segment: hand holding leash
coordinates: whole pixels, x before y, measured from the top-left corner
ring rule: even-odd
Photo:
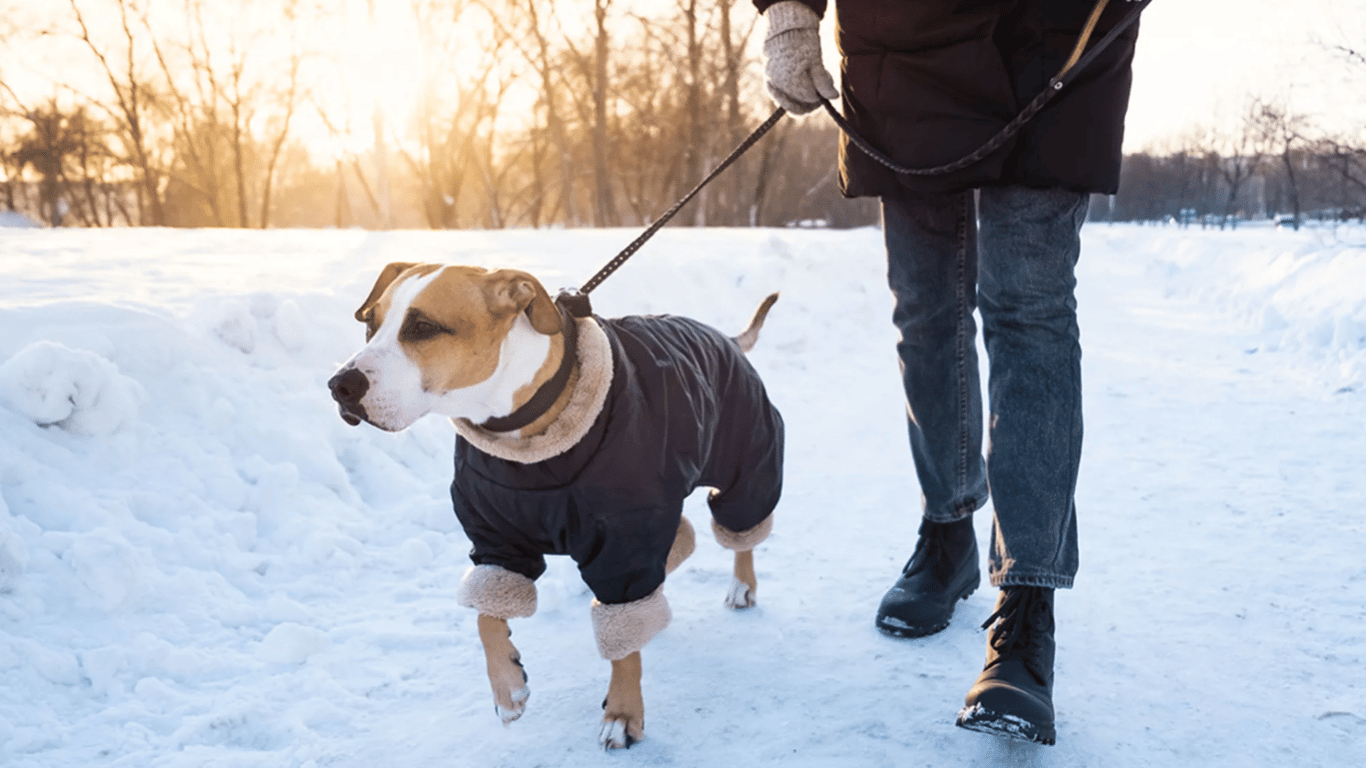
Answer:
[[[767,91],[776,103],[789,113],[796,115],[808,113],[820,106],[822,100],[836,99],[840,94],[823,62],[819,32],[819,17],[809,8],[796,0],[784,0],[768,8],[764,14],[768,24],[763,50],[766,59],[765,78]]]

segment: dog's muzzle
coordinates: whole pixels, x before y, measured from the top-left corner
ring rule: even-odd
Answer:
[[[367,419],[366,411],[361,401],[369,389],[370,383],[366,375],[357,368],[348,367],[335,375],[327,382],[333,397],[338,403],[341,418],[349,425],[356,426]]]

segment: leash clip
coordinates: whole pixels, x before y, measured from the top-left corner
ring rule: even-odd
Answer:
[[[588,295],[581,292],[576,288],[562,288],[556,298],[555,303],[563,308],[573,317],[577,319],[587,318],[592,315],[592,310]]]

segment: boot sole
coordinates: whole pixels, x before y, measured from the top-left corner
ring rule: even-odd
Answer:
[[[953,612],[952,607],[941,623],[930,625],[911,625],[889,616],[878,616],[875,623],[878,629],[887,635],[899,638],[918,638],[936,634],[949,626]],[[966,599],[976,591],[980,575],[964,589],[950,605],[956,605],[957,601]]]
[[[1011,714],[993,712],[978,705],[962,709],[957,716],[956,725],[961,728],[991,735],[1000,736],[1023,742],[1054,746],[1056,738],[1055,727],[1051,724],[1040,725]]]

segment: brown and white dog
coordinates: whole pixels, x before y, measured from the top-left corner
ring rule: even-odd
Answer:
[[[511,642],[507,619],[535,612],[535,579],[544,568],[544,554],[571,554],[596,596],[591,612],[600,653],[612,663],[600,743],[608,749],[627,747],[644,736],[640,650],[671,618],[662,590],[663,579],[693,551],[694,531],[681,513],[683,497],[699,486],[711,486],[712,530],[721,544],[735,552],[733,577],[726,604],[736,609],[753,606],[757,589],[752,549],[767,537],[781,485],[782,423],[743,354],[752,347],[776,294],[765,299],[745,332],[732,339],[686,317],[573,318],[560,309],[533,275],[518,270],[396,262],[385,267],[355,317],[366,324],[367,343],[328,382],[344,420],[398,432],[428,413],[450,417],[459,436],[452,494],[456,511],[473,544],[474,565],[461,582],[460,602],[479,611],[478,625],[497,713],[506,724],[522,716],[529,694],[519,653]],[[547,490],[546,476],[572,476],[573,481]],[[523,492],[517,472],[536,473]],[[524,497],[535,508],[520,510]]]

